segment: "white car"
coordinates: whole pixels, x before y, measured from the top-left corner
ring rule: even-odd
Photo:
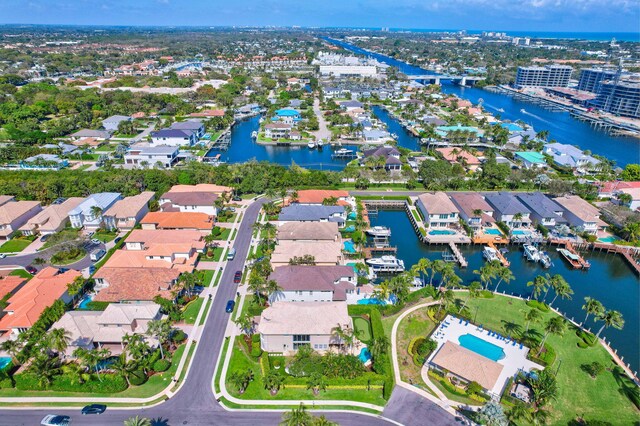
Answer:
[[[43,426],[67,426],[71,424],[71,417],[64,415],[48,414],[42,419],[40,424]]]
[[[2,253],[0,253],[0,259],[2,259],[6,258],[6,254]]]
[[[97,239],[91,239],[91,243],[92,243],[97,245],[101,243],[101,241]]]

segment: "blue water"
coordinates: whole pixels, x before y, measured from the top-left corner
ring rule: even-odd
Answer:
[[[489,228],[491,229],[485,229],[484,232],[485,234],[492,235],[500,236],[503,234],[497,229]]]
[[[365,298],[367,299],[362,299],[358,300],[357,304],[364,305],[386,305],[385,301],[373,298]]]
[[[358,358],[359,358],[361,362],[365,363],[371,359],[373,357],[372,356],[368,348],[369,347],[363,347],[360,352]]]
[[[455,231],[445,230],[432,230],[428,232],[430,236],[431,235],[454,235],[455,233]]]
[[[471,334],[467,334],[459,336],[459,344],[463,347],[472,351],[493,361],[497,361],[503,359],[505,355],[504,351],[499,347],[493,344]]]
[[[465,30],[469,35],[476,35],[480,34],[484,31],[503,32],[512,37],[525,37],[545,39],[575,39],[593,41],[611,41],[613,37],[618,41],[629,41],[636,42],[640,41],[640,35],[636,32],[569,32],[547,31],[525,31],[519,30],[515,31],[488,29],[486,30]],[[462,29],[412,29],[390,28],[390,32],[399,31],[407,32],[440,33],[450,33],[459,31]],[[380,28],[374,28],[375,31]]]
[[[93,299],[93,295],[85,295],[81,301],[78,306],[78,309],[88,309],[88,305]]]
[[[529,231],[521,230],[514,230],[510,232],[514,235],[530,235],[530,233]]]
[[[383,108],[377,105],[372,106],[372,111],[378,119],[386,124],[389,132],[398,136],[397,142],[398,146],[406,148],[415,151],[420,151],[420,139],[414,136],[406,129]]]
[[[574,119],[566,112],[552,112],[533,104],[516,100],[508,96],[490,92],[482,89],[454,85],[447,81],[443,81],[442,88],[444,93],[454,94],[475,104],[482,100],[483,107],[501,119],[514,122],[520,120],[534,127],[536,131],[549,130],[549,139],[562,143],[579,146],[581,148],[606,157],[616,162],[616,164],[623,167],[627,164],[640,162],[640,140],[630,137],[611,137],[607,133],[591,128],[588,124]],[[339,40],[326,38],[324,39],[355,53],[372,57],[387,64],[398,68],[402,72],[409,75],[432,75],[436,73],[377,53],[369,52],[361,48]],[[395,131],[399,136],[402,132]],[[503,109],[502,114],[497,111]]]
[[[206,156],[211,157],[221,153],[221,160],[230,163],[242,163],[254,159],[258,161],[267,161],[289,167],[293,163],[310,169],[333,170],[341,170],[350,161],[343,159],[331,159],[333,149],[328,146],[318,149],[311,150],[306,146],[287,147],[267,146],[257,144],[251,137],[252,132],[259,130],[259,115],[239,122],[231,129],[231,143],[228,151],[221,151],[213,149],[208,152]],[[344,145],[340,148],[357,150],[357,146]]]
[[[0,371],[4,370],[6,368],[10,365],[12,361],[11,357],[0,357]]]
[[[344,250],[348,253],[356,253],[356,250],[353,241],[349,240],[345,241],[344,242]]]
[[[600,334],[624,357],[624,361],[630,363],[633,371],[639,371],[640,365],[640,287],[638,278],[631,268],[621,256],[603,252],[585,252],[585,258],[592,264],[588,271],[574,270],[567,265],[555,250],[549,248],[548,253],[553,263],[549,269],[543,269],[539,264],[526,261],[519,246],[507,246],[510,251],[506,255],[515,278],[509,285],[501,284],[498,291],[527,297],[531,295],[531,288],[525,285],[537,276],[545,274],[561,274],[571,286],[574,292],[572,300],[557,299],[552,305],[578,322],[584,321],[585,313],[581,308],[587,296],[597,299],[607,308],[620,311],[625,319],[624,330],[607,329]],[[419,241],[405,212],[400,210],[380,210],[377,216],[370,218],[372,226],[385,226],[392,229],[389,245],[398,247],[397,256],[404,261],[407,269],[416,264],[421,258],[442,259],[443,246],[429,246]],[[458,246],[468,262],[468,267],[463,269],[456,267],[456,271],[466,284],[479,279],[472,271],[479,269],[484,263],[481,246],[459,246]],[[596,322],[590,317],[586,325],[596,333],[602,323]],[[553,296],[551,291],[546,300],[551,303]]]

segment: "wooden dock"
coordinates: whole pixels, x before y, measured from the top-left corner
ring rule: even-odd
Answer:
[[[397,247],[366,247],[362,250],[366,259],[371,259],[369,258],[377,257],[377,255],[395,255],[397,251]]]
[[[509,267],[510,263],[502,253],[497,248],[493,242],[488,242],[487,245],[495,250],[498,258],[501,263],[504,267]]]
[[[453,242],[449,242],[449,248],[450,246],[452,252],[460,266],[464,268],[468,266],[468,262],[459,250],[457,246]]]
[[[626,252],[618,252],[623,255],[623,256],[632,267],[636,273],[636,274],[640,275],[640,264],[635,260],[637,259],[633,258],[629,252],[625,251]]]

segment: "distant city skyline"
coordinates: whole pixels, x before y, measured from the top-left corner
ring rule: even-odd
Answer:
[[[457,29],[505,31],[576,32],[627,32],[640,33],[640,0],[431,0],[368,0],[326,0],[319,2],[280,0],[237,0],[233,2],[224,2],[217,0],[83,0],[3,0],[0,4],[0,23],[8,24],[174,26],[272,26],[398,28],[411,29]]]

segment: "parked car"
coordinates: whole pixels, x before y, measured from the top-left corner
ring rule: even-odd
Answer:
[[[118,244],[122,239],[122,237],[116,237],[114,240],[114,244]]]
[[[33,275],[37,273],[37,270],[34,266],[30,265],[29,265],[25,267],[25,269],[26,271]]]
[[[40,424],[43,426],[68,426],[71,422],[71,417],[64,415],[48,414],[42,419]]]
[[[242,201],[242,198],[239,196],[233,196],[232,199],[232,201],[236,201],[237,202]]]
[[[0,253],[0,259],[2,259],[6,258],[6,254],[2,253]]]
[[[228,313],[232,313],[234,309],[235,305],[235,301],[233,300],[229,300],[226,305],[226,307],[225,311]]]
[[[40,239],[40,241],[45,242],[46,242],[48,238],[49,238],[51,234],[45,234],[47,235],[43,235]]]
[[[106,410],[106,405],[100,404],[92,404],[86,406],[82,408],[81,413],[84,415],[91,415],[96,414],[98,415],[104,413]]]
[[[99,260],[106,254],[105,250],[101,249],[96,249],[90,253],[90,259],[93,261],[97,261]]]
[[[98,245],[102,242],[100,240],[96,239],[91,239],[91,243],[96,244],[94,245]]]
[[[237,270],[234,276],[234,283],[240,283],[242,278],[242,272]]]
[[[94,231],[91,231],[87,233],[88,237],[92,237],[95,233]]]

